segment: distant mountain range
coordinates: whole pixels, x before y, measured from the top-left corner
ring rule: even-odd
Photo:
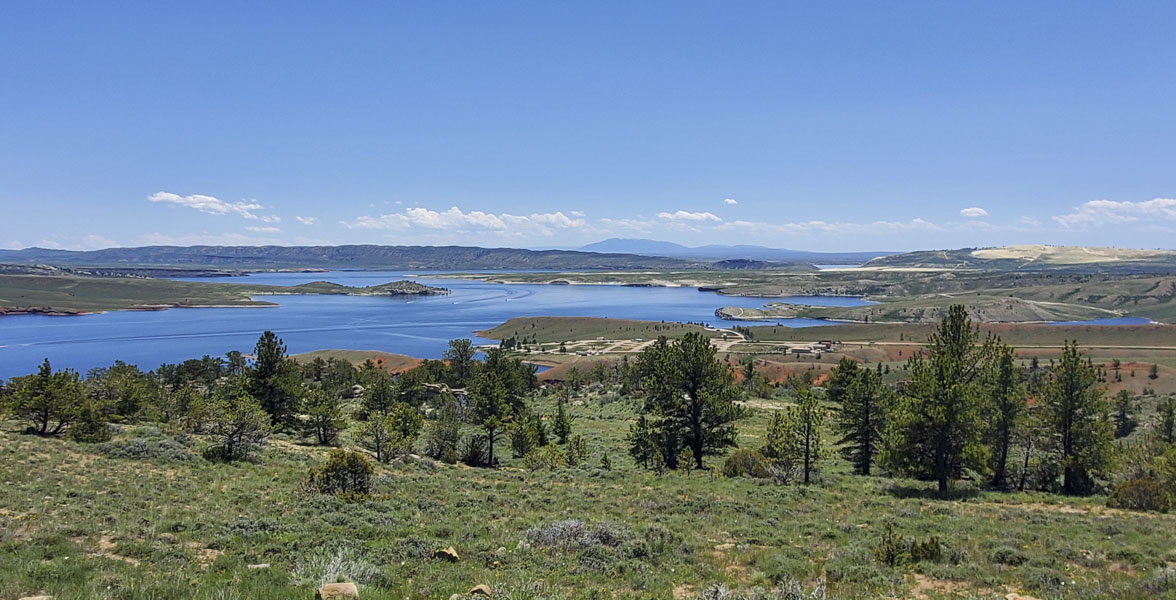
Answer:
[[[66,267],[166,267],[252,270],[309,268],[478,270],[665,269],[748,268],[744,265],[690,259],[639,255],[628,253],[600,253],[564,250],[536,250],[450,246],[410,246],[345,245],[341,246],[155,246],[78,251],[31,248],[19,250],[0,250],[0,263],[45,264]]]
[[[622,253],[713,261],[737,259],[791,263],[830,264],[860,264],[875,258],[897,254],[897,252],[880,251],[868,252],[817,252],[774,248],[752,245],[710,245],[695,247],[690,247],[670,242],[642,239],[613,238],[579,247],[580,251],[595,252]]]

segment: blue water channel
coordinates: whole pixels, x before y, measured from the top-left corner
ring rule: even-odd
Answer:
[[[274,308],[203,308],[121,312],[65,317],[22,315],[0,317],[0,379],[32,372],[45,357],[57,368],[70,368],[83,372],[119,359],[146,369],[204,355],[221,356],[232,350],[249,352],[264,329],[278,333],[292,354],[327,348],[374,350],[438,359],[451,339],[467,337],[478,343],[491,343],[473,334],[519,316],[581,316],[676,322],[699,322],[725,329],[739,323],[715,318],[714,309],[724,306],[756,308],[773,301],[826,306],[854,306],[868,303],[858,298],[830,297],[755,298],[724,296],[691,288],[658,288],[592,285],[496,284],[472,280],[448,279],[397,272],[343,271],[324,273],[261,273],[244,277],[202,278],[197,281],[291,285],[323,280],[350,286],[367,286],[405,279],[452,290],[451,295],[424,297],[314,296],[270,296],[261,298],[281,305]],[[827,325],[828,321],[808,319],[780,319],[779,324],[792,327]]]

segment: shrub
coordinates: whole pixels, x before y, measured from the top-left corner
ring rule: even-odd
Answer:
[[[1172,506],[1172,496],[1159,481],[1150,477],[1144,477],[1121,482],[1107,499],[1107,507],[1146,511],[1167,512]]]
[[[586,525],[583,521],[576,519],[555,521],[545,526],[528,529],[524,534],[525,542],[535,546],[575,550],[598,546],[613,548],[621,546],[633,537],[632,531],[621,525],[610,523],[602,523],[594,525]]]
[[[157,440],[142,438],[137,438],[123,441],[110,441],[96,444],[93,448],[96,453],[112,458],[131,459],[157,459],[169,461],[185,462],[197,460],[197,456],[192,453],[188,447],[173,439],[166,438]]]
[[[105,415],[95,403],[91,401],[84,403],[79,413],[77,421],[68,429],[68,436],[75,441],[87,443],[97,443],[109,441],[113,435]]]
[[[738,449],[728,457],[723,466],[723,476],[730,477],[748,476],[758,478],[766,478],[770,476],[769,463],[760,451],[752,449]]]
[[[1011,566],[1018,566],[1023,564],[1028,561],[1028,557],[1018,549],[1007,546],[1002,546],[994,549],[989,556],[990,561],[993,563]]]
[[[565,466],[567,459],[557,445],[553,444],[549,444],[541,448],[536,448],[530,451],[525,457],[524,461],[527,468],[534,471],[542,469],[551,470],[558,470]]]
[[[464,439],[460,452],[460,460],[467,465],[472,466],[485,466],[487,463],[487,454],[486,450],[487,440],[485,436],[479,435],[470,435]]]
[[[326,464],[322,467],[309,469],[307,485],[313,492],[346,496],[367,496],[371,489],[371,480],[374,469],[370,461],[361,453],[338,448],[330,453]]]
[[[880,535],[879,541],[874,548],[874,555],[877,560],[885,565],[892,566],[925,562],[943,562],[946,553],[946,549],[936,536],[930,536],[927,540],[922,542],[912,538],[902,538],[895,532],[893,524],[887,523]]]

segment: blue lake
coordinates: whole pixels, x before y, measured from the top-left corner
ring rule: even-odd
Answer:
[[[818,305],[859,305],[867,302],[856,298],[830,297],[752,298],[725,296],[692,288],[653,288],[608,286],[506,285],[414,275],[402,272],[343,271],[326,273],[268,273],[239,277],[198,279],[202,281],[288,285],[324,280],[351,286],[363,286],[407,279],[452,290],[451,295],[419,298],[344,296],[282,296],[260,297],[281,304],[275,308],[207,308],[141,312],[122,312],[66,317],[27,315],[0,317],[0,379],[33,372],[45,357],[56,367],[85,371],[93,367],[110,365],[116,358],[149,370],[164,362],[176,362],[205,355],[221,356],[232,349],[249,353],[261,332],[271,329],[281,337],[292,354],[327,348],[377,350],[428,358],[440,357],[450,339],[471,338],[477,343],[491,343],[473,334],[518,316],[581,316],[681,322],[691,321],[727,328],[740,323],[715,318],[713,311],[721,306],[758,307],[771,300]],[[805,319],[781,319],[781,325],[794,327],[828,325],[828,321]]]

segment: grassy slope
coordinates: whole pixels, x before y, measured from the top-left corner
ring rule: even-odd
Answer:
[[[342,553],[345,572],[370,571],[363,599],[444,598],[478,583],[544,589],[555,597],[594,597],[594,589],[622,599],[682,597],[712,581],[740,587],[794,578],[810,584],[825,576],[833,598],[935,596],[949,590],[993,597],[1015,590],[1043,598],[1063,594],[1137,590],[1156,568],[1176,559],[1171,543],[1176,517],[1105,510],[1101,497],[1074,499],[1038,493],[972,493],[950,500],[932,499],[925,483],[851,476],[840,458],[828,461],[818,486],[774,485],[747,479],[715,479],[708,473],[656,475],[636,469],[622,449],[633,405],[594,397],[570,406],[577,432],[588,438],[593,466],[608,452],[615,470],[580,468],[553,473],[525,471],[514,458],[498,471],[402,462],[380,468],[375,498],[358,504],[297,492],[307,467],[321,463],[325,450],[278,440],[256,465],[102,457],[93,446],[16,434],[12,422],[0,429],[0,549],[0,597],[11,598],[44,590],[59,600],[90,598],[310,598],[317,565]],[[582,549],[529,547],[520,543],[527,528],[571,518],[618,525],[633,532],[628,542]],[[941,538],[951,561],[898,568],[878,564],[871,553],[885,522],[894,521],[901,536]],[[770,410],[760,409],[740,425],[742,446],[759,446]],[[431,559],[432,550],[453,545],[463,559],[453,564]],[[1025,558],[1020,567],[997,564],[998,548]],[[149,428],[139,428],[118,437],[160,435]],[[770,409],[780,401],[763,399],[755,404]],[[555,406],[546,398],[541,409],[549,415]]]
[[[664,323],[619,319],[580,317],[517,317],[489,330],[477,332],[479,336],[499,340],[511,337],[530,339],[534,337],[537,343],[556,343],[573,340],[593,340],[599,337],[610,340],[621,339],[654,339],[662,335],[671,338],[680,337],[688,332],[695,331],[702,332],[710,337],[719,337],[721,333],[696,325],[687,325],[679,323]]]
[[[363,288],[355,288],[324,282],[314,282],[297,286],[271,286],[246,284],[179,281],[164,279],[114,278],[67,276],[0,275],[0,308],[45,308],[62,312],[81,312],[131,309],[141,307],[228,306],[274,306],[272,302],[252,300],[253,295],[318,294],[375,294],[401,289],[415,293],[425,286],[388,284]]]
[[[420,364],[423,360],[409,356],[378,351],[362,350],[324,349],[290,356],[296,361],[303,364],[311,362],[318,358],[325,360],[336,358],[345,360],[356,366],[362,365],[366,361],[370,360],[392,373],[397,373],[414,368]]]

